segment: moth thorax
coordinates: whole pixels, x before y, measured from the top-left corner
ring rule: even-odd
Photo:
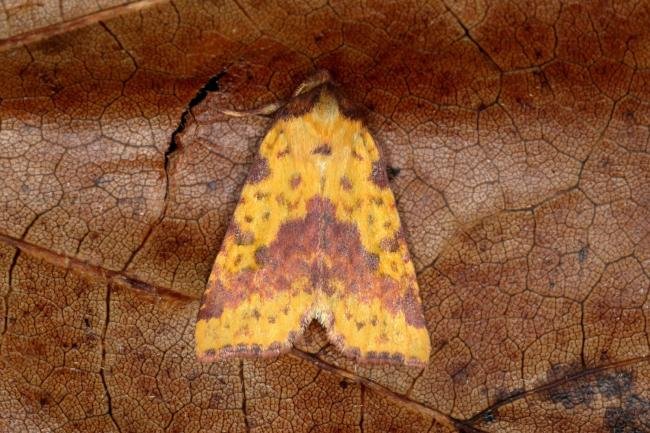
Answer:
[[[320,120],[325,123],[329,123],[333,121],[340,115],[338,103],[335,97],[330,92],[323,88],[320,95],[319,100],[314,109],[314,113],[316,117]]]

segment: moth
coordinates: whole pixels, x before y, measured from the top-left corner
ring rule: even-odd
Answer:
[[[276,356],[288,351],[312,320],[317,320],[327,331],[328,338],[343,354],[360,362],[375,362],[423,366],[427,363],[430,351],[430,340],[425,324],[414,267],[410,257],[381,152],[351,103],[345,99],[326,71],[320,71],[300,85],[289,102],[277,111],[275,121],[261,143],[210,275],[199,312],[195,331],[196,353],[201,362],[248,356]]]

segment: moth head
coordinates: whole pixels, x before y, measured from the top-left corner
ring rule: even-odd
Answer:
[[[316,72],[309,77],[298,86],[294,92],[293,96],[295,97],[301,95],[310,91],[326,83],[331,83],[332,79],[331,75],[328,70],[321,69]]]

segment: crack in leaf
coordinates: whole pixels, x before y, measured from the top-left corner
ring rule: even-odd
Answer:
[[[190,117],[192,108],[202,102],[209,92],[219,91],[219,81],[226,73],[225,69],[210,78],[197,92],[188,104],[186,109],[181,113],[179,124],[173,132],[168,146],[164,153],[164,161],[163,165],[165,180],[165,190],[163,196],[163,205],[159,216],[154,223],[149,226],[147,231],[144,236],[142,241],[138,247],[134,249],[124,266],[123,271],[126,271],[135,258],[144,247],[151,236],[164,219],[166,214],[168,203],[170,183],[170,166],[173,155],[179,150],[178,139],[178,135],[183,132],[186,126],[188,118]]]
[[[119,433],[122,431],[120,426],[114,417],[113,412],[112,396],[109,389],[106,379],[105,369],[106,363],[106,335],[110,318],[110,312],[111,290],[110,284],[106,284],[105,309],[105,319],[102,332],[101,345],[101,358],[100,371],[99,371],[102,384],[106,395],[107,403],[107,412],[112,422],[115,426]]]
[[[4,339],[4,336],[8,330],[9,326],[9,299],[11,295],[13,286],[13,273],[19,257],[21,251],[20,249],[16,249],[10,265],[8,269],[8,288],[7,292],[4,296],[4,305],[5,309],[4,326],[2,330],[2,334],[0,336],[0,354],[2,349],[2,343]]]
[[[244,372],[244,360],[240,360],[240,365],[239,376],[241,384],[242,400],[242,410],[244,418],[245,430],[248,433],[251,431],[249,422],[248,418],[247,405],[246,390]]]

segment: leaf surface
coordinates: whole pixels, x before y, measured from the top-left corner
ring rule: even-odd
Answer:
[[[650,7],[646,4],[563,3],[411,2],[138,2],[126,5],[42,2],[28,7],[65,11],[44,21],[25,17],[6,4],[0,18],[0,175],[0,432],[58,431],[155,432],[231,431],[236,432],[628,432],[650,430],[650,343],[648,338],[650,269]],[[358,366],[339,355],[315,324],[292,353],[274,360],[234,361],[204,365],[195,362],[193,332],[200,298],[255,151],[271,120],[263,117],[228,118],[219,109],[248,110],[289,97],[296,84],[316,68],[330,69],[348,97],[366,106],[368,126],[384,153],[417,273],[433,350],[427,369]]]

